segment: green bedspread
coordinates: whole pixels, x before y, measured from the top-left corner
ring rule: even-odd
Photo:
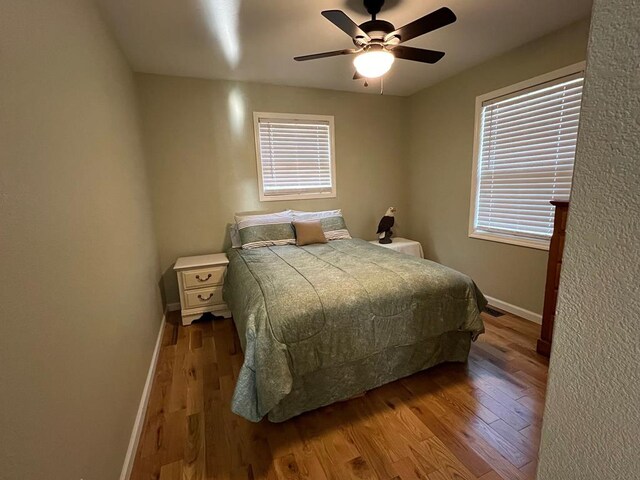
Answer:
[[[465,361],[469,342],[485,330],[479,313],[487,302],[470,278],[442,265],[403,254],[357,239],[351,239],[301,247],[290,245],[243,250],[234,248],[228,252],[230,262],[224,287],[224,298],[231,309],[245,356],[233,396],[232,411],[250,420],[257,421],[268,414],[271,421],[281,421],[297,414],[353,395],[446,360]]]

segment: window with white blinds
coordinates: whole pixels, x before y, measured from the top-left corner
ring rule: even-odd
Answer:
[[[262,113],[254,113],[259,180],[260,199],[264,201],[300,198],[316,198],[335,197],[335,165],[333,136],[334,132],[332,116]]]
[[[546,81],[533,81],[531,86],[523,89],[521,83],[515,91],[490,98],[479,97],[477,125],[475,187],[472,209],[471,236],[546,249],[553,230],[554,208],[549,201],[569,198],[572,179],[583,83],[582,71]]]

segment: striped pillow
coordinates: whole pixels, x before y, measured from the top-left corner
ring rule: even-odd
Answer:
[[[294,221],[302,221],[319,220],[322,226],[325,236],[327,240],[350,239],[352,238],[346,226],[341,210],[334,210],[315,212],[291,211]]]
[[[239,233],[242,246],[243,249],[248,249],[269,246],[295,244],[295,234],[291,223],[292,219],[291,211],[287,210],[282,212],[262,215],[235,215],[235,218]]]

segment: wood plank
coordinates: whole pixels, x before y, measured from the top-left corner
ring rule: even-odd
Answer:
[[[476,478],[474,474],[466,468],[464,464],[456,457],[452,453],[438,437],[432,437],[421,443],[428,449],[430,456],[438,466],[438,471],[447,478],[474,479]]]
[[[204,385],[204,368],[202,356],[198,355],[187,355],[185,359],[184,372],[186,379],[186,414],[191,415],[197,413],[203,412],[204,408],[204,395],[203,391]]]
[[[371,467],[363,457],[357,457],[347,462],[346,471],[349,475],[343,478],[359,479],[366,480],[375,480],[381,478],[376,475]]]
[[[480,390],[501,404],[509,409],[523,419],[531,424],[541,421],[541,413],[528,408],[525,404],[519,402],[520,398],[514,400],[512,395],[508,394],[505,390],[500,388],[493,384],[482,379],[475,382]]]
[[[514,466],[520,468],[530,461],[530,457],[522,452],[513,444],[506,440],[499,434],[477,417],[458,415],[453,413],[445,419],[457,428],[467,440],[472,448],[479,445],[491,447]]]
[[[286,455],[275,459],[275,468],[279,478],[285,480],[300,480],[304,478],[309,478],[305,475],[302,475],[300,468],[296,459],[295,454],[290,453]]]
[[[219,376],[232,375],[231,360],[231,356],[235,351],[232,331],[229,325],[225,328],[219,327],[213,329],[213,336],[216,353],[216,358],[218,366]],[[215,321],[217,323],[225,323],[223,322]]]
[[[372,418],[372,412],[362,398],[348,402],[344,402],[347,407],[343,410],[349,414],[343,418],[348,420],[348,431],[353,442],[360,454],[376,474],[378,478],[385,479],[390,479],[396,476],[395,470],[393,469],[392,462],[389,452],[389,445],[385,443],[385,437],[383,433],[376,424]]]
[[[162,465],[157,455],[146,457],[137,456],[135,460],[131,475],[130,480],[152,480],[159,479]]]
[[[541,425],[537,424],[533,424],[529,426],[520,430],[519,433],[529,440],[533,444],[534,448],[539,449],[541,434]]]
[[[506,480],[497,473],[494,471],[489,472],[489,473],[484,475],[477,480]]]
[[[197,349],[202,348],[202,329],[198,328],[191,331],[189,337],[189,350],[193,351]],[[195,328],[199,327],[198,324]]]
[[[314,412],[309,412],[308,414],[297,417],[293,420],[299,433],[301,440],[301,450],[307,458],[315,458],[323,473],[323,477],[329,479],[339,479],[343,468],[344,453],[337,455],[334,454],[335,451],[344,452],[346,447],[336,447],[335,440],[339,442],[348,440],[339,432],[330,440],[330,436],[325,434],[325,430],[316,422]],[[354,447],[354,451],[348,455],[350,460],[359,456],[359,452]],[[333,425],[329,425],[328,430],[334,429]]]
[[[169,392],[166,399],[164,410],[170,412],[186,409],[187,404],[186,400],[187,394],[187,377],[185,369],[185,362],[190,358],[188,355],[188,345],[189,339],[184,329],[180,331],[176,345],[172,379],[171,382]]]
[[[371,411],[377,412],[372,417],[372,421],[376,423],[377,427],[384,439],[384,444],[388,446],[389,459],[394,463],[405,457],[413,455],[415,447],[421,441],[434,435],[414,414],[397,399],[384,399],[374,392],[370,392],[364,401],[370,405]]]
[[[204,404],[205,434],[205,444],[209,446],[206,450],[205,455],[206,471],[209,476],[219,476],[224,472],[228,472],[232,470],[229,462],[230,454],[229,438],[226,434],[224,426],[223,413],[224,406],[219,388],[215,389],[213,384],[206,381],[210,377],[205,373]],[[217,365],[208,364],[209,368],[205,368],[205,372],[209,372],[212,377],[214,370],[217,376]]]
[[[493,412],[501,419],[514,428],[518,430],[530,425],[532,420],[530,414],[522,415],[520,410],[512,408],[510,401],[508,405],[504,405],[480,388],[474,390],[473,394],[479,401]]]
[[[183,480],[183,464],[182,460],[174,462],[161,466],[159,480]]]
[[[463,382],[453,380],[451,376],[447,375],[446,379],[436,376],[434,378],[437,384],[441,386],[440,396],[444,401],[450,405],[452,409],[461,414],[465,415],[469,414],[477,416],[485,422],[490,423],[501,418],[468,393],[467,389],[462,388]]]
[[[505,422],[501,420],[497,420],[488,426],[497,433],[504,439],[517,448],[522,452],[526,453],[528,458],[537,458],[538,452],[537,446],[534,446],[530,440],[518,431],[513,428]]]
[[[164,407],[168,401],[167,397],[170,391],[174,365],[175,361],[175,345],[169,345],[161,348],[160,352],[154,381],[150,395],[143,430],[141,436],[139,452],[141,457],[148,457],[158,453],[160,448],[163,429],[164,413]]]
[[[469,361],[469,367],[470,371],[477,376],[494,385],[515,400],[523,395],[524,391],[531,385],[522,382],[513,376],[513,365],[503,367],[498,366],[493,362],[487,359],[477,360],[472,352]],[[509,365],[509,361],[504,364]]]
[[[428,477],[428,473],[424,472],[411,458],[405,457],[393,463],[394,470],[396,471],[402,480],[423,480]]]
[[[183,459],[184,455],[184,446],[187,435],[187,418],[185,410],[181,410],[176,412],[168,412],[163,415],[163,428],[158,447],[158,452],[162,465],[174,462]]]
[[[537,460],[533,460],[533,461],[526,465],[520,469],[525,475],[528,479],[533,480],[536,478],[537,468]]]
[[[500,403],[482,390],[483,380],[478,380],[469,372],[464,372],[454,371],[450,369],[444,373],[449,377],[457,380],[457,388],[466,391],[469,396],[476,402],[481,404],[499,418],[502,419],[518,430],[530,425],[528,418],[521,416],[514,410]],[[491,423],[491,421],[487,422],[487,418],[485,418],[481,415],[477,415],[487,423]]]
[[[203,413],[196,413],[187,417],[187,432],[186,441],[184,446],[183,475],[183,480],[203,480],[205,477],[205,462],[204,417]]]
[[[316,455],[312,454],[312,449],[307,448],[301,437],[297,428],[295,422],[285,422],[278,424],[271,424],[266,421],[264,427],[267,432],[267,439],[272,455],[277,458],[290,457],[292,454],[296,460],[296,467],[301,478],[308,478],[322,480],[326,480],[326,475]]]

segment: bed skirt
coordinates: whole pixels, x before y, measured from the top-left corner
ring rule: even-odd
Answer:
[[[444,362],[466,362],[469,353],[472,336],[470,332],[453,331],[411,345],[391,347],[368,357],[356,360],[350,363],[315,371],[301,376],[294,376],[291,392],[276,406],[268,413],[268,419],[272,422],[283,422],[304,412],[309,411],[344,400]]]

